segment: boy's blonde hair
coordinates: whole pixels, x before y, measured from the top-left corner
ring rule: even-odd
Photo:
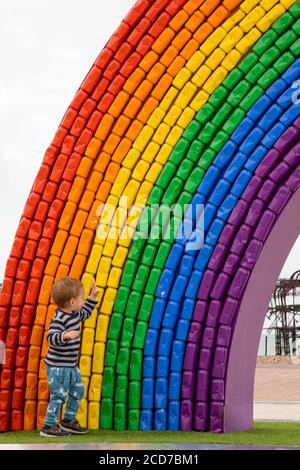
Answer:
[[[51,294],[54,301],[59,307],[63,308],[67,302],[69,302],[72,298],[76,298],[84,288],[82,282],[77,279],[69,277],[62,277],[52,285]]]

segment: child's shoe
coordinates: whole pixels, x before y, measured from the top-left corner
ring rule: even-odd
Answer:
[[[76,419],[68,420],[63,419],[61,423],[61,428],[66,431],[77,434],[83,434],[88,432],[88,429],[84,427],[81,427],[79,423]]]
[[[67,437],[71,435],[70,432],[67,432],[62,429],[61,428],[58,424],[56,424],[51,426],[45,425],[43,426],[40,432],[40,436],[47,437]]]

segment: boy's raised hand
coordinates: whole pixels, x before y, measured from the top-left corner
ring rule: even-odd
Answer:
[[[90,296],[91,296],[95,298],[96,298],[99,292],[99,290],[96,284],[95,278],[93,278],[91,290]]]

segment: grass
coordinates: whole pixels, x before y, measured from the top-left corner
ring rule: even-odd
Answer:
[[[97,431],[90,431],[88,434],[80,436],[73,436],[66,438],[46,438],[40,437],[38,431],[24,431],[0,433],[0,444],[6,444],[10,443],[21,444],[45,443],[49,442],[54,443],[60,442],[67,443],[71,442],[84,443],[127,443],[131,442],[138,443],[179,443],[206,444],[210,443],[219,444],[268,445],[289,445],[300,446],[300,422],[255,422],[253,430],[236,433],[219,434],[194,432],[176,432],[172,431],[160,432],[150,431],[152,432],[126,431],[127,432],[101,430]]]

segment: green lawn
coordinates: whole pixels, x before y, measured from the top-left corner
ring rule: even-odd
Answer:
[[[128,431],[124,432],[114,431],[91,431],[87,434],[82,436],[74,436],[66,438],[46,438],[40,437],[37,431],[27,431],[0,433],[0,443],[40,443],[53,442],[108,443],[124,443],[128,442],[143,443],[196,443],[200,444],[213,443],[240,444],[250,444],[261,445],[265,444],[278,445],[295,445],[300,446],[300,422],[255,422],[253,430],[237,433],[220,434],[191,432],[175,432],[171,431],[167,432],[138,432]]]

